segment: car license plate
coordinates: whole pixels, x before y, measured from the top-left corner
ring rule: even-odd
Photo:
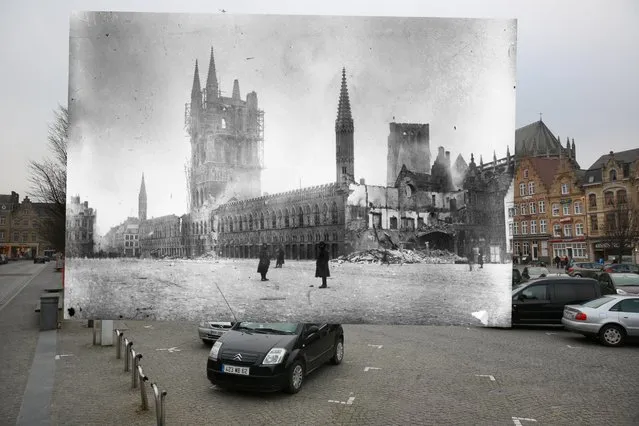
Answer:
[[[249,367],[242,367],[227,365],[223,365],[222,367],[222,371],[226,373],[233,374],[245,375],[249,375]]]
[[[221,334],[220,332],[216,331],[209,331],[208,333],[210,337],[217,336],[219,337]]]

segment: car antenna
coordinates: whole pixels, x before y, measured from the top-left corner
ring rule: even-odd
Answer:
[[[235,320],[235,322],[239,322],[236,317],[230,305],[226,299],[223,293],[217,284],[218,283],[215,283],[216,287],[222,296],[229,309]]]

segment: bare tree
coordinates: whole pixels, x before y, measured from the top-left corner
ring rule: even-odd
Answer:
[[[41,161],[29,161],[31,190],[29,195],[37,201],[43,203],[38,229],[39,233],[43,239],[49,242],[57,251],[64,252],[65,248],[66,204],[67,154],[67,147],[69,124],[69,117],[68,108],[60,106],[54,112],[54,120],[49,126],[48,139],[48,147],[53,155]]]
[[[606,212],[605,217],[605,223],[606,235],[602,241],[604,247],[617,255],[617,260],[621,262],[623,253],[628,251],[632,252],[636,244],[639,243],[639,208],[631,204],[625,199],[618,201],[614,207]]]

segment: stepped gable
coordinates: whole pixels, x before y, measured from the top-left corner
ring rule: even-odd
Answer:
[[[540,178],[547,189],[549,189],[553,183],[559,167],[560,163],[560,158],[548,158],[538,157],[536,158],[530,158],[529,160],[532,164],[536,172]]]

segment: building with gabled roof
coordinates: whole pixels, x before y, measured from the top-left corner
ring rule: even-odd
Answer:
[[[515,135],[515,155],[516,159],[528,157],[544,157],[548,158],[565,157],[570,159],[576,163],[577,167],[579,167],[576,161],[576,149],[574,139],[566,138],[566,147],[562,146],[561,139],[559,136],[555,136],[541,119],[538,121],[517,129]]]

